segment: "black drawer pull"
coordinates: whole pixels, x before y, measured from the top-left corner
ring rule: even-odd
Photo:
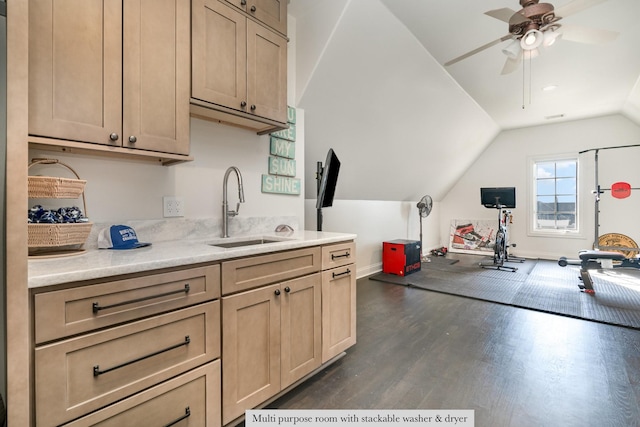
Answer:
[[[175,425],[181,421],[189,417],[190,417],[191,413],[190,411],[190,407],[186,407],[185,410],[185,415],[184,415],[177,419],[164,426],[165,427],[170,427]]]
[[[180,343],[169,347],[141,357],[121,364],[104,370],[100,370],[99,364],[93,367],[93,376],[96,377],[103,374],[116,370],[138,362],[155,356],[160,354],[189,344],[190,342],[190,337],[186,335],[184,341]]]
[[[125,305],[131,304],[148,300],[162,297],[175,294],[183,293],[187,294],[190,290],[190,284],[185,284],[183,289],[181,289],[164,293],[145,297],[140,298],[126,301],[114,304],[105,306],[100,306],[99,302],[94,302],[92,305],[92,309],[94,314],[102,310],[113,308]]]
[[[341,273],[332,273],[332,277],[335,278],[341,276],[350,274],[351,272],[348,268],[347,270]]]
[[[346,258],[350,257],[350,252],[347,251],[347,252],[341,255],[336,255],[332,254],[331,257],[332,260],[334,260],[338,258]]]

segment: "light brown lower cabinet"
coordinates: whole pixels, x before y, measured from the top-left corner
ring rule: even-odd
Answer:
[[[38,427],[61,426],[193,426],[217,427],[237,421],[247,409],[257,408],[318,369],[356,343],[356,305],[355,244],[351,242],[305,248],[229,260],[219,264],[151,273],[92,283],[33,291],[35,423]]]
[[[220,354],[220,301],[214,301],[198,305],[53,343],[37,347],[35,351],[35,385],[36,423],[39,427],[56,426],[106,406],[218,358]]]
[[[220,390],[221,375],[220,360],[212,362],[159,385],[146,390],[134,396],[65,425],[65,427],[90,427],[165,426],[219,427],[221,423]]]
[[[320,272],[299,278],[222,298],[223,339],[223,425],[243,415],[245,410],[256,407],[299,379],[310,373],[321,365],[321,277]]]
[[[355,255],[355,242],[346,242],[322,247],[322,299],[323,303],[322,316],[322,363],[325,363],[341,353],[356,343],[356,282]]]
[[[322,363],[329,361],[356,343],[356,279],[354,266],[352,264],[346,266],[322,272],[322,299],[323,303],[322,320]]]

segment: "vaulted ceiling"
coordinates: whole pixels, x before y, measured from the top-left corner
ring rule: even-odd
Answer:
[[[510,74],[501,74],[506,57],[501,51],[510,41],[497,44],[450,66],[444,65],[447,61],[508,34],[508,24],[483,12],[500,8],[521,9],[517,0],[323,0],[290,0],[289,11],[296,22],[296,103],[306,111],[306,195],[311,199],[315,191],[315,161],[323,161],[328,148],[333,147],[343,163],[337,197],[347,199],[416,200],[424,193],[440,199],[501,130],[546,124],[611,114],[622,114],[640,124],[640,49],[640,26],[635,22],[640,13],[640,2],[636,0],[576,0],[586,8],[559,21],[568,25],[611,30],[619,33],[615,39],[605,44],[583,44],[560,39],[554,46],[540,51],[538,57],[522,63]],[[571,0],[557,0],[552,2],[558,10]],[[551,91],[541,90],[552,85],[557,87]]]

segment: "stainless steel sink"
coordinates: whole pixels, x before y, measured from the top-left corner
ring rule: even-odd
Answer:
[[[209,245],[217,247],[226,248],[236,248],[240,247],[260,245],[274,243],[278,243],[283,242],[288,240],[284,239],[281,239],[257,238],[253,238],[249,240],[229,241],[221,241],[217,242],[209,243]]]

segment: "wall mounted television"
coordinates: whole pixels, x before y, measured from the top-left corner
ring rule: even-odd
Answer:
[[[515,187],[487,187],[485,188],[481,188],[481,204],[488,208],[516,208],[516,191]]]
[[[324,166],[323,168],[319,162],[318,166],[319,180],[316,208],[319,209],[332,206],[340,167],[341,164],[333,149],[329,149]]]

